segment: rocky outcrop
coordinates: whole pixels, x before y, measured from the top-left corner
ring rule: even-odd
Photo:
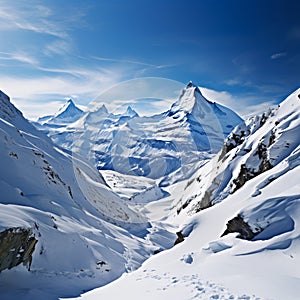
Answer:
[[[243,218],[240,214],[229,221],[226,225],[227,227],[223,234],[222,233],[221,237],[226,235],[230,233],[239,233],[238,238],[249,240],[252,240],[256,235],[262,231],[262,229],[260,228],[256,228],[255,232],[250,226]]]
[[[194,209],[195,209],[195,212],[198,212],[207,208],[211,207],[212,205],[211,198],[212,200],[212,191],[205,191],[204,195],[201,200],[201,201],[198,202]]]
[[[184,241],[184,239],[185,239],[183,234],[180,230],[179,232],[176,232],[177,238],[175,242],[174,241],[174,246]]]
[[[16,228],[10,228],[6,229],[0,233],[0,272],[6,269],[10,269],[22,263],[26,266],[29,271],[32,261],[32,255],[34,251],[37,240],[33,235],[30,229],[27,229],[18,227]]]
[[[243,186],[246,182],[255,177],[266,171],[270,170],[273,167],[269,160],[268,149],[268,147],[263,143],[259,143],[257,149],[257,150],[254,154],[254,156],[258,156],[259,161],[260,163],[257,170],[247,166],[246,164],[242,164],[240,170],[240,172],[237,178],[233,180],[235,187],[233,191],[234,192]]]

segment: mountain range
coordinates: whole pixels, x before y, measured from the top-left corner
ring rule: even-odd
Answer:
[[[129,106],[125,113],[116,115],[108,112],[104,105],[92,109],[82,116],[75,122],[67,126],[50,128],[49,136],[59,145],[85,157],[100,170],[113,170],[126,175],[135,175],[155,179],[160,179],[160,185],[164,186],[172,182],[189,177],[196,162],[202,160],[219,151],[222,146],[223,140],[242,119],[231,110],[221,105],[206,99],[191,81],[182,92],[177,101],[164,113],[148,117],[140,116]],[[69,114],[68,108],[63,111],[65,116]]]
[[[129,107],[126,113],[117,115],[109,113],[104,105],[84,113],[76,109],[75,104],[70,102],[53,117],[39,119],[39,130],[23,117],[22,113],[12,105],[8,96],[0,92],[0,154],[2,165],[0,172],[0,230],[0,290],[2,299],[52,299],[76,297],[83,293],[80,299],[214,299],[297,299],[300,292],[299,254],[300,246],[300,191],[298,180],[300,173],[300,88],[276,107],[243,121],[237,114],[223,106],[205,99],[196,85],[189,83],[171,108],[164,113],[150,117],[142,117]],[[104,287],[84,293],[99,286]],[[71,118],[71,110],[76,112]]]

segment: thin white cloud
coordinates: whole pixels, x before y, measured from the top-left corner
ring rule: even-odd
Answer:
[[[151,67],[159,67],[159,66],[143,62],[132,60],[122,59],[110,58],[95,56],[93,56],[90,58],[100,61],[114,62],[121,63],[125,63],[141,65]]]
[[[144,68],[136,70],[134,74],[135,78],[139,77],[143,77],[147,75],[145,75],[149,70],[160,69],[176,66],[173,64],[159,64],[157,65],[135,60],[126,59],[118,58],[110,58],[104,57],[94,56],[90,58],[97,60],[98,61],[117,63],[121,64],[132,65],[133,67],[138,66],[144,66]]]
[[[17,2],[0,1],[0,20],[1,30],[14,30],[18,29],[32,31],[38,33],[45,34],[64,39],[67,35],[64,27],[60,24],[51,20],[51,18],[54,14],[50,8],[42,5],[35,5],[31,3],[22,2],[16,3]]]
[[[276,53],[272,54],[270,58],[273,60],[281,58],[286,56],[288,54],[285,52],[279,52],[281,53]]]
[[[10,53],[4,52],[0,52],[0,60],[17,61],[24,63],[28,63],[29,64],[34,65],[38,63],[37,59],[31,56],[24,52],[16,52]]]
[[[238,97],[231,94],[226,91],[217,91],[201,87],[201,92],[208,100],[219,103],[230,108],[234,111],[238,113],[241,117],[246,118],[249,116],[260,113],[267,110],[269,107],[274,105],[274,102],[271,100],[267,101],[258,97],[252,96],[244,96]]]
[[[60,39],[61,40],[56,40],[46,45],[44,50],[43,51],[44,54],[49,56],[56,55],[65,55],[65,54],[70,52],[72,48],[72,42],[70,38],[65,38],[64,40]]]
[[[31,48],[36,48],[38,45],[38,52],[48,55],[67,55],[72,51],[74,51],[74,45],[70,31],[76,27],[85,26],[83,19],[85,15],[85,9],[75,10],[70,9],[63,14],[45,5],[41,5],[42,1],[37,0],[28,2],[26,1],[17,1],[0,0],[0,32],[8,33],[8,31],[28,31],[33,33],[48,36],[42,44],[35,45],[31,45]]]
[[[67,96],[76,95],[80,104],[86,105],[110,86],[112,86],[123,79],[125,75],[125,70],[116,68],[112,69],[108,69],[100,68],[93,71],[86,69],[74,69],[59,70],[61,69],[49,69],[47,75],[30,78],[18,77],[14,76],[0,75],[1,90],[9,95],[17,104],[21,103],[25,116],[30,118],[34,118],[43,114],[44,110],[43,106],[56,100],[62,100]],[[55,111],[48,110],[48,112],[54,113],[57,108],[54,104]],[[52,72],[58,74],[48,74]]]

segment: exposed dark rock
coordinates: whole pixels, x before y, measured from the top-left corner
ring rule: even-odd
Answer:
[[[192,201],[193,200],[199,195],[196,195],[198,194],[194,195],[188,198],[177,210],[177,214],[178,214],[184,209],[188,207],[188,206]]]
[[[260,127],[262,127],[265,123],[268,118],[268,117],[264,112],[263,114],[260,121]]]
[[[163,249],[159,248],[155,250],[154,250],[153,254],[155,255],[163,251]]]
[[[97,264],[98,265],[102,266],[108,264],[104,261],[98,261]]]
[[[6,269],[10,269],[22,263],[26,266],[29,271],[32,261],[32,255],[34,251],[37,240],[32,234],[31,229],[17,228],[8,228],[0,233],[0,272]]]
[[[235,188],[233,192],[234,192],[244,185],[247,181],[255,177],[255,172],[252,170],[247,168],[245,164],[242,164],[241,167],[240,172],[236,179],[233,180],[234,185],[235,183]]]
[[[222,149],[221,153],[218,160],[222,160],[226,154],[239,145],[241,145],[242,144],[244,140],[246,135],[244,129],[243,131],[242,129],[241,134],[231,133],[228,138],[225,142]]]
[[[181,231],[177,232],[176,231],[177,237],[177,238],[175,242],[174,241],[174,246],[184,241],[184,236]]]
[[[230,233],[239,233],[238,238],[249,240],[252,240],[256,235],[262,231],[262,229],[260,228],[256,228],[257,231],[254,232],[251,228],[248,223],[244,221],[243,217],[240,214],[236,217],[235,217],[229,221],[226,225],[227,227],[223,234],[222,233],[221,237],[226,235]]]
[[[211,207],[212,205],[211,201],[212,191],[205,191],[205,193],[201,200],[198,202],[195,208],[195,211],[196,213],[207,208]]]
[[[275,142],[276,134],[275,136],[275,131],[273,130],[272,129],[269,139],[268,147],[269,147]]]
[[[247,181],[251,179],[272,168],[273,166],[270,162],[268,158],[268,149],[266,145],[262,143],[260,143],[257,148],[257,150],[254,155],[258,155],[258,156],[261,161],[257,171],[253,169],[246,166],[246,164],[242,164],[241,167],[240,172],[236,179],[232,180],[235,185],[235,189],[232,191],[234,192],[244,185]]]

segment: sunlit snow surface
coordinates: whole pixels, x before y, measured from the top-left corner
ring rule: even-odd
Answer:
[[[71,158],[68,153],[57,147],[43,134],[34,129],[9,102],[5,95],[1,94],[0,129],[1,142],[0,153],[2,166],[0,173],[0,229],[19,226],[32,229],[38,240],[30,273],[22,265],[0,273],[0,299],[53,299],[73,297],[81,299],[278,299],[286,300],[297,299],[300,292],[300,232],[299,228],[300,204],[299,168],[300,158],[300,106],[300,88],[276,109],[271,111],[262,125],[260,117],[254,117],[235,129],[236,134],[247,128],[248,132],[243,142],[236,145],[222,158],[220,152],[211,161],[194,166],[199,168],[192,178],[164,187],[165,195],[158,195],[161,190],[151,190],[151,185],[157,185],[156,180],[150,179],[143,184],[139,179],[107,171],[103,178],[88,164],[79,158]],[[233,181],[238,177],[242,163],[256,171],[258,143],[267,143],[266,156],[273,162],[273,167],[248,181],[237,190]],[[259,227],[263,229],[252,241],[237,238],[237,232],[221,237],[226,228],[226,223],[238,214],[242,215],[252,228]],[[196,213],[197,206],[202,200],[206,190],[221,187],[220,193],[211,195],[213,206]],[[140,198],[129,200],[132,190],[125,183],[127,179],[132,186],[136,183],[138,190],[148,191]],[[178,230],[186,236],[185,241],[173,247]],[[110,188],[106,185],[105,180],[109,177]],[[122,199],[112,191],[121,192]],[[144,262],[153,252],[158,253]],[[102,288],[83,293],[98,286]],[[155,194],[158,200],[150,201]]]
[[[86,290],[105,284],[119,277],[122,273],[136,268],[157,249],[170,248],[176,239],[175,233],[170,233],[159,225],[150,224],[144,216],[128,207],[126,203],[106,185],[104,180],[94,168],[56,147],[47,136],[35,129],[9,101],[9,97],[0,93],[0,155],[1,159],[0,180],[0,229],[19,227],[31,229],[38,242],[35,249],[30,273],[21,265],[10,270],[4,270],[0,275],[0,289],[1,299],[56,299],[62,296],[75,296]],[[154,241],[162,236],[168,237],[165,241],[161,240],[159,245]]]
[[[170,187],[169,192],[171,197],[150,203],[144,208],[144,212],[154,219],[162,218],[164,222],[177,225],[190,234],[184,242],[147,260],[139,270],[129,274],[125,274],[118,280],[104,287],[82,295],[82,299],[238,299],[298,299],[300,292],[300,231],[299,227],[300,205],[300,187],[299,183],[300,167],[300,108],[299,89],[274,110],[262,126],[258,125],[260,118],[256,118],[246,121],[246,126],[252,129],[243,143],[231,151],[219,166],[217,157],[200,169],[194,178]],[[250,151],[243,152],[244,148],[263,140],[272,131],[276,131],[275,139],[269,147],[268,155],[276,161],[273,168],[253,178],[235,192],[230,191],[230,185],[241,163],[247,162],[254,153]],[[226,227],[226,222],[241,213],[251,226],[260,226],[264,230],[251,241],[240,239],[233,233],[220,238]],[[210,186],[214,178],[228,168],[232,170],[218,177],[226,195],[218,200],[217,204],[196,214],[193,213],[193,206],[203,197],[203,190]],[[192,198],[190,204],[177,215],[176,210],[188,197]],[[210,164],[218,166],[219,170],[214,169]]]

